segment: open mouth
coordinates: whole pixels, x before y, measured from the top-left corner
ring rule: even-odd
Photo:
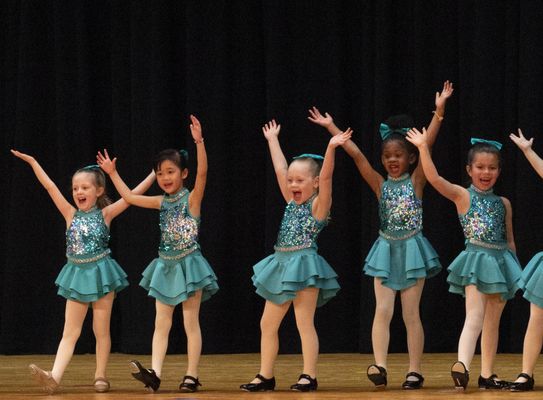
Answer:
[[[293,197],[294,201],[298,202],[300,201],[302,197],[302,193],[298,191],[294,191],[293,193]]]

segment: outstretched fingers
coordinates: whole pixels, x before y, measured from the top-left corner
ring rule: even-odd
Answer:
[[[106,148],[103,153],[99,151],[98,152],[96,157],[97,161],[97,163],[103,171],[109,174],[116,170],[116,162],[117,158],[116,157],[112,160],[111,160]]]

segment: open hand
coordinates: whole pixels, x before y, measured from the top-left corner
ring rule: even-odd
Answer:
[[[324,117],[315,106],[308,110],[310,115],[308,118],[310,121],[318,125],[328,128],[333,122],[331,115],[327,113],[326,112]]]
[[[411,128],[408,132],[406,138],[407,140],[417,147],[421,147],[423,145],[427,143],[427,137],[426,128],[423,127],[422,132],[421,132],[415,128]]]
[[[194,115],[190,115],[191,122],[190,126],[191,134],[193,138],[193,140],[197,143],[199,143],[203,141],[202,130],[201,125],[199,121]]]
[[[34,157],[31,156],[24,153],[22,153],[16,150],[10,149],[12,150],[10,150],[13,155],[19,158],[28,163],[35,161]]]
[[[347,128],[343,133],[333,136],[330,140],[329,144],[334,147],[340,146],[344,144],[349,140],[351,139],[352,134],[353,130],[351,128]]]
[[[262,129],[263,132],[265,137],[268,141],[274,137],[278,137],[281,127],[281,125],[276,123],[276,122],[273,118],[270,122],[266,123]]]
[[[534,137],[529,140],[524,137],[522,132],[520,128],[518,130],[518,136],[515,136],[512,132],[509,136],[512,141],[523,151],[525,151],[531,148],[533,143]]]
[[[104,149],[104,153],[103,154],[99,151],[97,155],[97,163],[103,171],[107,173],[108,175],[116,171],[116,163],[117,157],[112,160],[111,160],[108,154],[107,149]]]
[[[446,102],[448,98],[452,96],[454,90],[453,86],[453,82],[446,81],[444,82],[442,91],[441,93],[437,92],[436,91],[435,99],[435,103],[436,109],[442,109],[445,105]]]

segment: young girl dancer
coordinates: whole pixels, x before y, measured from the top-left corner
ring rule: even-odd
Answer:
[[[261,321],[261,364],[259,372],[251,382],[240,386],[241,389],[249,392],[275,390],[274,364],[279,348],[278,331],[283,318],[293,303],[297,327],[301,337],[304,367],[297,383],[291,386],[292,390],[305,392],[317,390],[316,367],[318,355],[318,338],[314,325],[314,315],[316,307],[324,304],[334,296],[339,289],[336,273],[330,266],[317,252],[316,240],[319,233],[326,225],[332,201],[332,178],[334,166],[335,148],[349,139],[352,133],[350,129],[332,138],[327,148],[324,159],[320,156],[309,154],[303,154],[297,157],[288,165],[280,146],[278,138],[280,127],[273,119],[262,128],[264,135],[267,140],[279,187],[287,204],[275,246],[275,253],[261,261],[253,267],[254,273],[252,279],[258,294],[266,299],[265,305]]]
[[[159,246],[159,257],[153,260],[145,270],[140,285],[147,290],[150,297],[156,298],[156,316],[152,347],[152,369],[146,369],[137,361],[132,361],[133,376],[153,392],[159,390],[162,367],[167,349],[173,314],[176,305],[182,302],[184,327],[187,337],[187,348],[188,364],[186,373],[179,386],[179,390],[185,392],[195,392],[201,385],[198,378],[198,367],[201,351],[202,341],[199,320],[200,303],[208,299],[218,290],[217,279],[206,259],[202,255],[197,241],[201,207],[207,176],[207,159],[200,122],[192,115],[190,128],[197,150],[197,172],[193,190],[189,191],[183,184],[188,175],[186,152],[169,149],[159,153],[154,164],[158,185],[166,194],[157,196],[141,196],[131,191],[122,180],[116,170],[116,158],[110,160],[106,150],[97,156],[98,164],[109,175],[117,190],[128,203],[142,207],[160,210],[161,240]]]
[[[127,276],[117,262],[110,257],[109,240],[109,228],[112,220],[129,207],[128,203],[121,199],[113,203],[106,197],[104,173],[95,165],[82,168],[76,171],[72,178],[72,196],[77,209],[71,205],[33,157],[11,149],[12,154],[28,163],[66,221],[66,248],[67,261],[54,283],[58,286],[58,294],[66,298],[65,322],[62,339],[59,344],[52,371],[45,371],[33,364],[29,366],[31,374],[37,383],[50,394],[54,393],[60,383],[65,370],[72,357],[76,343],[80,335],[85,317],[91,303],[93,314],[93,329],[96,340],[96,366],[94,387],[97,392],[108,392],[110,385],[105,372],[111,348],[110,325],[111,312],[115,293],[128,286]],[[142,193],[149,188],[155,178],[152,173],[135,188],[133,192]]]
[[[472,182],[469,188],[450,183],[438,174],[430,155],[427,132],[423,128],[423,134],[413,128],[408,134],[408,140],[418,147],[424,172],[431,185],[441,194],[455,203],[466,241],[466,247],[448,268],[449,273],[447,281],[450,285],[449,292],[465,295],[466,311],[466,318],[459,342],[458,359],[451,368],[451,373],[456,389],[465,390],[469,379],[469,369],[475,350],[478,337],[481,333],[481,374],[478,380],[479,389],[502,389],[507,383],[498,379],[493,370],[498,342],[500,317],[507,300],[513,297],[518,287],[517,283],[520,277],[521,269],[515,254],[515,246],[513,234],[511,203],[505,198],[493,194],[493,187],[501,171],[500,143],[479,139],[471,139],[472,146],[468,153],[467,172]]]
[[[366,274],[374,277],[374,287],[376,306],[372,329],[372,341],[375,363],[368,367],[367,375],[377,388],[385,388],[387,384],[387,359],[390,336],[390,324],[394,310],[395,293],[400,290],[403,319],[406,327],[409,358],[409,369],[402,387],[406,389],[420,389],[423,385],[424,379],[421,372],[421,361],[424,344],[424,333],[419,313],[419,305],[425,279],[437,274],[441,267],[436,253],[422,233],[422,197],[426,179],[419,161],[413,172],[408,173],[417,160],[416,148],[406,141],[405,135],[413,123],[412,119],[405,115],[389,117],[380,127],[380,132],[383,139],[381,160],[388,176],[386,180],[372,167],[364,155],[353,141],[348,141],[343,147],[354,160],[363,178],[374,192],[379,202],[380,229],[378,238],[366,258],[364,269]],[[446,100],[453,94],[453,84],[446,80],[441,93],[436,93],[435,100],[436,109],[428,130],[430,147],[434,142],[444,116]],[[323,117],[316,107],[310,110],[309,120],[326,128],[333,136],[340,132],[328,112]]]
[[[522,369],[516,380],[509,385],[510,391],[526,391],[533,390],[534,386],[533,372],[543,344],[543,268],[541,268],[543,260],[543,252],[538,252],[530,261],[524,269],[521,276],[519,284],[520,288],[524,291],[524,296],[530,303],[530,317],[524,339]],[[543,160],[535,152],[532,148],[533,138],[528,140],[523,136],[522,131],[518,128],[518,136],[510,134],[511,139],[522,151],[536,172],[543,178]]]

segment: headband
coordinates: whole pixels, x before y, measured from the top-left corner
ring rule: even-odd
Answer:
[[[100,170],[100,167],[98,165],[94,164],[80,168],[81,171],[86,171],[91,170],[89,171],[96,170]]]
[[[502,146],[503,145],[499,142],[491,140],[487,140],[478,138],[471,138],[470,141],[472,145],[479,144],[477,143],[486,144],[496,147],[499,150],[501,150]]]
[[[293,157],[293,160],[295,160],[303,158],[309,158],[313,159],[317,161],[323,161],[324,159],[324,157],[320,156],[320,155],[308,153],[306,153]]]
[[[406,136],[408,131],[409,131],[409,128],[398,128],[392,129],[386,124],[381,122],[379,130],[382,140],[384,140],[388,138],[392,133],[397,133],[403,136]]]

